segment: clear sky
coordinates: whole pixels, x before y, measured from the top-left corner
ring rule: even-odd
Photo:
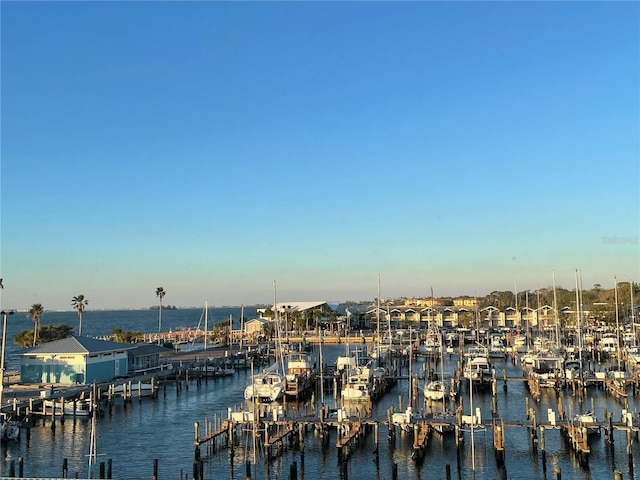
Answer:
[[[380,274],[382,298],[437,295],[484,295],[494,290],[531,289],[549,286],[555,270],[557,285],[573,289],[575,269],[581,269],[584,287],[639,278],[640,7],[638,2],[37,2],[1,2],[1,244],[2,308],[25,308],[40,302],[47,309],[70,309],[71,297],[84,293],[90,308],[145,307],[157,304],[156,287],[167,290],[163,304],[186,306],[270,303],[275,281],[279,300],[373,300]]]

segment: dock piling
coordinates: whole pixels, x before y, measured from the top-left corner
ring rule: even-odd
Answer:
[[[541,450],[542,466],[543,472],[546,477],[546,456],[545,435],[545,428],[544,426],[540,426],[540,442]]]

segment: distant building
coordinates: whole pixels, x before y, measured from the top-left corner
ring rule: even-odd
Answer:
[[[420,299],[416,300],[416,305],[419,306],[433,307],[438,306],[442,306],[443,304],[444,303],[440,300],[442,299],[434,298],[428,298],[424,299]]]
[[[244,323],[244,333],[250,336],[255,336],[260,335],[263,331],[263,326],[268,322],[264,319],[253,319]]]
[[[453,299],[453,305],[459,307],[470,307],[474,308],[478,306],[478,302],[477,298],[473,297],[460,297]]]

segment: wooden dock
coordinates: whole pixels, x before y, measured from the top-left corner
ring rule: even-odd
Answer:
[[[339,462],[347,461],[351,452],[372,427],[375,431],[376,447],[374,451],[377,455],[378,433],[380,427],[386,427],[389,433],[388,439],[391,444],[396,441],[395,429],[397,425],[387,421],[349,417],[338,420],[327,421],[319,417],[305,417],[294,420],[262,420],[250,419],[245,415],[234,415],[230,418],[247,418],[239,421],[228,419],[224,420],[218,428],[212,430],[200,437],[196,426],[196,440],[194,444],[199,456],[199,448],[205,444],[223,441],[233,450],[234,432],[239,425],[244,432],[252,432],[262,439],[266,457],[270,458],[282,452],[286,440],[290,446],[300,448],[304,443],[304,435],[308,430],[325,433],[319,437],[327,440],[332,429],[338,437],[335,444]],[[549,421],[539,423],[534,414],[530,414],[527,419],[522,421],[506,421],[495,414],[489,423],[477,423],[474,428],[492,430],[494,452],[497,465],[502,468],[505,463],[507,445],[505,441],[505,430],[512,428],[527,428],[531,433],[532,447],[535,452],[540,444],[542,451],[543,463],[546,457],[545,431],[559,430],[576,455],[581,465],[587,467],[589,458],[590,449],[587,439],[590,428],[603,428],[608,432],[607,440],[613,442],[613,430],[626,431],[628,451],[632,452],[633,437],[638,435],[640,425],[628,421],[614,422],[610,415],[605,422],[591,423],[587,426],[553,416]],[[402,429],[407,432],[413,431],[412,458],[420,463],[426,454],[431,434],[437,426],[446,427],[444,435],[448,433],[462,435],[465,430],[460,422],[460,415],[448,422],[428,416],[401,424]],[[462,448],[462,442],[456,442],[457,448]],[[208,448],[213,452],[217,448]]]
[[[199,436],[199,430],[197,425],[196,428],[196,437],[194,442],[194,446],[198,447],[206,443],[216,439],[223,435],[228,435],[230,422],[226,419],[217,429],[208,433],[203,436]]]
[[[505,460],[505,453],[504,430],[504,422],[494,417],[493,424],[493,436],[494,450],[496,461],[499,467],[504,466]]]
[[[336,446],[338,454],[338,461],[342,461],[344,458],[349,456],[351,448],[357,443],[360,438],[364,433],[362,421],[354,421],[352,422],[342,422],[337,426],[338,436]]]
[[[562,431],[566,438],[568,443],[570,444],[578,459],[581,465],[586,466],[588,465],[589,456],[591,451],[587,440],[588,433],[587,432],[587,428],[583,426],[571,423],[563,426]]]
[[[414,436],[412,458],[417,461],[421,461],[425,454],[432,429],[429,423],[423,421],[417,423],[413,425]]]

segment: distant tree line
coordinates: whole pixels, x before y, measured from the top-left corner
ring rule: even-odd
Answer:
[[[163,305],[162,308],[164,310],[166,309],[171,310],[177,310],[178,308],[177,306],[173,305]],[[160,309],[160,305],[156,305],[149,307],[149,310],[158,310]]]
[[[73,327],[65,324],[53,324],[55,325],[42,326],[38,328],[37,335],[37,339],[34,344],[34,330],[25,330],[18,333],[14,338],[14,343],[21,347],[29,347],[50,342],[68,337],[73,334]]]

